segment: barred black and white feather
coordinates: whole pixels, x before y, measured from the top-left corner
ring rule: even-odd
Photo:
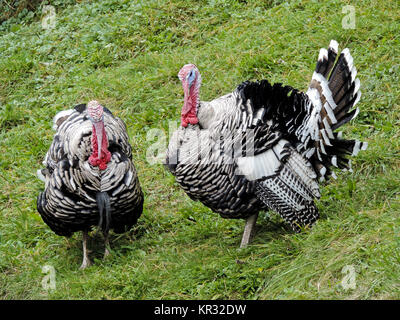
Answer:
[[[335,130],[358,115],[358,109],[352,109],[360,99],[360,83],[356,76],[356,70],[348,49],[344,49],[337,60],[338,46],[336,41],[331,41],[329,49],[321,49],[316,68],[307,92],[303,93],[291,87],[278,84],[271,85],[267,80],[253,82],[247,81],[239,85],[234,92],[209,102],[200,102],[197,115],[199,123],[186,128],[180,127],[173,135],[168,148],[166,166],[175,176],[177,181],[191,198],[200,201],[225,218],[246,218],[262,210],[271,209],[277,212],[298,232],[303,227],[314,223],[319,217],[314,200],[320,197],[318,182],[334,174],[332,166],[342,169],[350,168],[350,161],[347,156],[357,154],[359,150],[365,150],[368,144],[354,140],[345,140]]]
[[[106,234],[110,228],[117,233],[125,232],[135,224],[142,213],[143,203],[143,197],[134,163],[125,124],[117,117],[113,116],[108,109],[104,107],[104,122],[108,140],[108,149],[111,153],[111,159],[104,171],[92,166],[88,161],[91,151],[92,124],[88,116],[85,104],[81,104],[70,110],[59,112],[53,120],[56,133],[43,163],[46,167],[38,172],[38,177],[45,182],[45,190],[39,194],[37,201],[37,208],[45,223],[57,234],[63,236],[69,236],[78,231],[90,231],[92,227],[99,226]]]

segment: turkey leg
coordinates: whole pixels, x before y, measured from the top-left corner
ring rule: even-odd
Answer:
[[[110,255],[109,246],[110,248],[109,240],[109,236],[108,232],[106,233],[104,233],[104,239],[105,249],[103,259],[105,259]]]
[[[88,233],[87,231],[83,231],[82,233],[83,237],[83,259],[82,264],[80,268],[80,269],[84,269],[92,264],[88,256],[87,242],[88,238]]]
[[[258,217],[258,213],[256,213],[248,218],[246,221],[241,243],[240,248],[246,248],[249,243],[253,234],[254,228]]]

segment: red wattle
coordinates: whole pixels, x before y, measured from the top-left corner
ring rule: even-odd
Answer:
[[[111,158],[111,153],[108,151],[107,146],[108,148],[108,143],[106,133],[104,127],[103,130],[102,144],[101,151],[101,156],[99,160],[98,155],[98,145],[96,135],[95,127],[93,125],[92,140],[92,147],[93,151],[90,157],[89,158],[89,163],[93,166],[98,166],[100,170],[105,170],[107,167],[107,163],[110,162]]]
[[[186,128],[189,123],[193,125],[197,124],[198,123],[197,112],[197,108],[192,106],[190,110],[187,114],[181,113],[181,125]],[[195,105],[195,103],[191,103],[191,105]]]
[[[181,124],[183,127],[187,127],[189,123],[190,124],[194,125],[198,123],[198,118],[195,116],[186,115],[181,117]]]

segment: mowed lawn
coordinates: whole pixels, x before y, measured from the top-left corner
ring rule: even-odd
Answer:
[[[41,21],[41,10],[25,13],[0,25],[0,297],[4,299],[400,299],[400,293],[400,157],[400,38],[399,1],[255,1],[183,1],[128,1],[106,0],[101,1],[55,1],[56,16],[54,29],[43,29]],[[361,84],[360,115],[343,128],[344,136],[369,142],[369,148],[353,160],[353,172],[338,173],[338,179],[321,185],[322,197],[317,203],[321,216],[314,228],[300,234],[293,234],[275,212],[261,213],[255,237],[247,249],[239,249],[244,220],[224,220],[201,204],[190,200],[160,163],[149,162],[146,154],[153,143],[165,144],[161,136],[153,137],[154,129],[162,129],[167,140],[170,122],[178,124],[184,94],[176,74],[183,64],[195,62],[202,74],[201,100],[209,100],[232,91],[243,80],[264,78],[306,90],[312,75],[320,47],[327,47],[331,39],[337,39],[341,48],[350,48]],[[127,234],[111,236],[112,255],[106,261],[102,261],[103,245],[102,236],[93,232],[90,244],[94,265],[85,270],[79,270],[82,256],[81,233],[69,239],[57,236],[45,225],[36,210],[36,197],[44,186],[35,176],[53,138],[52,119],[56,113],[96,98],[125,121],[134,151],[133,156],[145,196],[144,212],[137,225]],[[47,265],[54,266],[56,285],[55,290],[44,290],[42,268]],[[350,28],[346,17],[352,12],[346,5],[354,6],[355,28]]]

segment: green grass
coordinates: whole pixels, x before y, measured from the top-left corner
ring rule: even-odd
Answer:
[[[2,23],[0,31],[0,299],[324,299],[400,299],[400,206],[399,202],[400,184],[400,109],[399,104],[400,10],[398,1],[249,1],[126,1],[106,0],[57,3],[57,26],[52,30],[41,29],[40,12]],[[276,213],[261,214],[257,226],[257,232],[251,246],[242,250],[238,249],[244,222],[223,219],[202,205],[189,199],[160,164],[150,165],[146,160],[146,149],[156,141],[146,140],[148,129],[161,128],[168,134],[168,122],[178,120],[184,95],[176,75],[182,65],[190,62],[198,65],[203,77],[201,100],[209,100],[229,92],[246,79],[265,78],[304,90],[308,87],[320,46],[326,47],[331,39],[337,39],[341,48],[350,47],[362,86],[361,111],[357,119],[343,128],[346,136],[369,142],[369,148],[353,161],[354,173],[344,173],[330,183],[322,186],[322,198],[317,204],[322,217],[312,230],[299,234],[290,233]],[[42,221],[36,210],[36,196],[44,187],[35,175],[52,140],[51,119],[59,111],[92,99],[98,99],[126,122],[142,187],[146,196],[144,211],[138,225],[125,235],[112,235],[112,257],[102,262],[102,239],[98,234],[90,244],[95,265],[83,271],[78,270],[82,256],[80,233],[69,239],[56,236]],[[55,266],[57,290],[47,292],[41,287],[43,265]],[[342,6],[352,4],[356,11],[356,29],[341,28]],[[355,266],[357,288],[346,290],[340,285],[344,275],[341,271],[345,265]]]

